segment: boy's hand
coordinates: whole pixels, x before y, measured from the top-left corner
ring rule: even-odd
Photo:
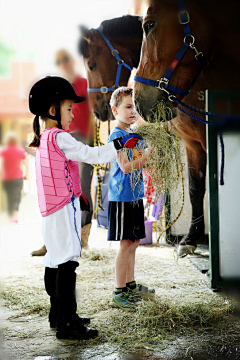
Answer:
[[[81,194],[80,197],[80,207],[81,211],[85,211],[90,212],[90,205],[88,201],[84,195],[85,194]]]
[[[140,135],[133,133],[129,133],[131,134],[124,135],[123,137],[119,137],[113,140],[114,145],[117,151],[123,148],[134,148],[138,142],[138,141],[143,139],[142,138]]]

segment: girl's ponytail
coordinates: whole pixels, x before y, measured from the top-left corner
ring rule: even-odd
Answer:
[[[37,114],[34,119],[33,124],[34,137],[30,144],[29,143],[29,147],[38,147],[40,144],[40,130],[39,117]]]

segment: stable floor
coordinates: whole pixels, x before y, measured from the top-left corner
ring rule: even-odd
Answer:
[[[77,272],[77,293],[79,313],[91,316],[93,326],[99,329],[100,336],[92,342],[66,341],[58,341],[53,330],[50,330],[47,319],[48,305],[48,298],[44,290],[42,258],[31,257],[30,252],[42,246],[41,231],[41,218],[39,214],[35,195],[29,194],[24,197],[21,205],[19,225],[2,224],[0,232],[0,254],[2,299],[1,314],[2,352],[0,359],[29,359],[40,360],[73,359],[135,360],[148,359],[240,359],[240,320],[232,313],[236,306],[231,299],[221,294],[212,292],[209,286],[209,277],[199,271],[189,257],[177,260],[175,248],[167,245],[155,246],[142,246],[137,250],[136,269],[136,281],[155,288],[157,293],[154,297],[142,299],[135,314],[111,308],[111,295],[114,288],[114,260],[119,243],[106,242],[106,230],[98,227],[94,220],[90,236],[89,251],[84,251]],[[5,218],[2,214],[0,221],[4,223]]]

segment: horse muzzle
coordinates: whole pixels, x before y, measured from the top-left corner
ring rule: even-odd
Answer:
[[[157,89],[148,87],[144,85],[139,84],[135,84],[134,89],[134,103],[137,111],[142,118],[146,121],[153,122],[157,120],[164,121],[168,121],[176,117],[177,113],[177,104],[169,100],[167,95],[164,91],[160,91]],[[165,112],[164,116],[159,116],[158,105],[161,104],[165,107]]]
[[[103,122],[107,121],[108,120],[114,120],[114,118],[110,105],[106,104],[101,105],[103,106],[94,107],[93,109],[93,113],[97,119],[98,119]]]

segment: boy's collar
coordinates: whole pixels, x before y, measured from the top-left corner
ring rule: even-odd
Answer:
[[[129,128],[127,129],[129,130],[125,130],[117,126],[116,125],[115,129],[118,129],[122,131],[129,132],[133,132],[133,129]]]

